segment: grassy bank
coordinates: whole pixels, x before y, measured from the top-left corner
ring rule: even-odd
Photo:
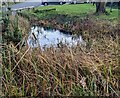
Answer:
[[[57,5],[53,6],[54,5],[50,6],[43,6],[35,9],[35,10],[39,10],[37,11],[42,10],[54,8],[56,9],[56,11],[52,13],[64,14],[62,15],[67,14],[71,16],[80,16],[82,18],[86,17],[86,15],[92,15],[93,18],[105,19],[109,20],[107,19],[112,19],[116,18],[114,19],[118,18],[118,9],[113,9],[113,12],[109,14],[111,15],[103,15],[97,16],[97,17],[92,14],[95,12],[95,6],[94,6],[91,4],[77,4],[73,5],[59,5],[55,6]],[[45,13],[41,13],[37,12],[39,13],[34,13],[34,11],[30,10],[32,11],[25,11],[25,13],[27,13],[35,15],[38,17],[42,17],[44,14],[44,18],[46,16],[47,17]],[[108,13],[110,12],[110,8],[107,7],[106,9]]]
[[[109,14],[111,15],[106,15],[102,14],[98,16],[94,15],[95,10],[95,6],[94,6],[91,4],[77,4],[75,5],[66,5],[48,6],[44,6],[36,8],[32,10],[27,11],[23,11],[23,12],[19,14],[23,16],[23,17],[27,17],[31,22],[31,24],[38,24],[38,25],[50,27],[55,28],[62,30],[64,30],[72,32],[74,34],[82,34],[83,36],[83,32],[89,31],[89,29],[93,30],[94,31],[95,29],[95,28],[93,29],[93,25],[98,28],[99,28],[99,31],[102,27],[104,28],[105,26],[105,30],[108,31],[108,29],[107,25],[112,28],[112,27],[116,27],[118,24],[118,9],[113,9],[113,12]],[[110,9],[107,6],[107,8],[108,13]]]
[[[88,9],[91,5],[86,4],[82,7],[86,9],[80,13],[77,11],[83,6],[79,5],[71,5],[53,6],[49,6],[51,9],[56,7],[56,11],[50,11],[41,13],[37,10],[43,10],[49,7],[48,6],[35,9],[27,12],[22,12],[25,16],[29,17],[31,24],[38,24],[44,26],[51,26],[59,29],[63,29],[71,31],[75,34],[81,34],[86,42],[86,46],[78,44],[78,45],[71,47],[61,43],[59,47],[55,48],[51,46],[50,48],[46,48],[42,52],[41,47],[35,48],[31,48],[27,45],[23,47],[21,41],[16,45],[11,40],[8,44],[4,44],[1,46],[5,49],[2,53],[2,61],[3,59],[2,66],[3,69],[2,88],[5,96],[46,96],[52,96],[56,95],[65,96],[111,96],[116,97],[120,96],[120,86],[119,82],[120,76],[120,57],[119,53],[120,49],[119,40],[120,40],[119,36],[120,36],[119,32],[120,28],[118,23],[118,26],[115,21],[117,17],[105,16],[106,18],[101,16],[97,16],[92,15],[92,10],[94,13],[94,7]],[[25,24],[23,24],[21,28],[25,28]],[[19,49],[18,50],[17,45],[20,45]],[[64,8],[64,14],[62,7]],[[91,12],[89,14],[87,10]],[[20,18],[18,22],[21,22]],[[95,19],[91,17],[94,16]],[[102,21],[102,17],[104,20]],[[23,35],[23,39],[25,38]],[[88,8],[85,7],[88,6]]]
[[[88,14],[93,14],[95,11],[95,6],[94,6],[91,4],[78,4],[74,5],[67,5],[59,6],[61,5],[55,6],[49,6],[51,7],[48,6],[44,7],[40,8],[42,7],[38,8],[39,10],[43,9],[52,8],[56,8],[57,12],[61,14],[67,14],[75,16],[79,16],[80,15],[81,17],[81,14],[90,15]],[[101,18],[104,16],[104,18],[108,18],[106,19],[111,18],[112,18],[116,17],[114,18],[118,17],[118,10],[117,9],[113,9],[113,14],[112,12],[109,16],[103,15],[98,18],[102,17]],[[107,6],[107,10],[109,13],[109,9]]]

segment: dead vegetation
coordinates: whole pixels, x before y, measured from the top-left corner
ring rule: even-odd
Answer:
[[[107,25],[102,25],[102,26],[102,30],[100,26],[92,27],[96,29],[97,30],[92,31],[92,35],[90,32],[90,28],[88,31],[84,31],[83,36],[87,38],[85,39],[87,43],[87,45],[82,47],[79,43],[78,45],[73,47],[69,47],[66,45],[62,45],[58,48],[53,48],[52,46],[49,48],[45,48],[43,52],[40,48],[40,47],[33,49],[27,46],[23,47],[22,46],[19,50],[12,44],[14,43],[10,43],[7,45],[2,45],[5,50],[4,52],[3,50],[3,64],[2,62],[3,72],[2,83],[3,91],[6,96],[11,96],[15,95],[20,96],[35,96],[42,95],[40,96],[62,95],[69,96],[73,95],[86,96],[90,95],[91,96],[119,96],[120,92],[119,91],[120,87],[119,82],[120,71],[119,73],[120,68],[119,63],[120,65],[119,58],[120,56],[118,52],[119,52],[120,47],[119,46],[119,37],[117,29],[113,27],[111,28],[106,32],[103,26],[108,26],[108,28],[110,27]],[[114,34],[113,36],[110,34]]]

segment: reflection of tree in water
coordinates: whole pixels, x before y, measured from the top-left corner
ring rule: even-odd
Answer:
[[[32,26],[30,35],[29,36],[29,44],[33,47],[38,47],[40,44],[41,48],[43,48],[48,47],[54,45],[52,46],[59,47],[63,47],[65,44],[65,46],[68,45],[68,46],[77,45],[77,43],[81,43],[85,41],[82,40],[82,37],[80,35],[76,34],[73,35],[72,32],[68,32],[66,31],[53,29],[44,27],[36,26]]]
[[[30,42],[29,40],[29,45],[30,43],[33,47],[37,45],[37,41],[32,34],[33,34],[33,33],[29,36]]]
[[[35,31],[36,26],[34,24],[32,29],[31,27],[31,31],[32,31],[29,37],[30,40],[29,43],[30,44],[34,47],[39,43],[37,43],[39,32],[36,32],[37,34],[34,33]]]
[[[42,29],[39,25],[37,28],[38,36],[40,32],[42,34],[43,34]]]
[[[72,35],[72,40],[76,40],[79,39],[80,36],[75,34],[76,35]]]

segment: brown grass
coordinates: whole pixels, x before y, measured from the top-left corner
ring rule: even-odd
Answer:
[[[120,48],[119,43],[119,33],[116,27],[114,30],[114,26],[110,26],[113,28],[107,29],[108,25],[98,25],[97,23],[95,23],[99,26],[93,27],[95,29],[91,29],[92,33],[88,33],[91,31],[89,30],[85,30],[87,31],[82,32],[82,34],[87,44],[87,46],[83,46],[79,44],[78,45],[73,47],[69,47],[66,45],[62,45],[58,48],[53,48],[55,47],[46,48],[43,52],[39,47],[32,50],[29,46],[21,47],[19,51],[12,43],[3,46],[4,51],[3,52],[3,61],[2,65],[3,71],[2,83],[3,89],[5,96],[11,96],[15,95],[20,96],[29,96],[46,95],[50,96],[53,95],[70,96],[74,95],[85,96],[91,95],[89,96],[119,96],[120,94],[119,89],[120,91],[119,79],[120,74],[119,72],[120,68],[119,63],[120,65],[119,58],[120,56],[118,52],[119,52]],[[105,29],[99,29],[104,27],[102,26],[105,26]]]

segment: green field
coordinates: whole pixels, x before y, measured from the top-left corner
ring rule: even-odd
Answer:
[[[63,5],[58,5],[52,6],[54,5],[50,6],[43,6],[35,9],[42,10],[54,8],[56,8],[56,12],[62,14],[67,14],[75,16],[79,16],[90,15],[94,13],[95,11],[95,6],[94,6],[91,4],[79,4],[71,5],[73,4],[70,5],[67,4]],[[96,16],[99,18],[105,19],[109,19],[118,18],[118,9],[113,9],[113,12],[109,14],[111,15],[106,15]],[[109,12],[110,10],[111,9],[107,7],[107,11]]]
[[[92,5],[88,4],[78,4],[72,5],[64,4],[66,5],[61,5],[49,6],[45,6],[37,8],[39,9],[39,10],[52,8],[56,8],[56,11],[62,14],[66,14],[75,15],[80,15],[81,13],[85,13],[94,12],[95,10],[95,9]]]

